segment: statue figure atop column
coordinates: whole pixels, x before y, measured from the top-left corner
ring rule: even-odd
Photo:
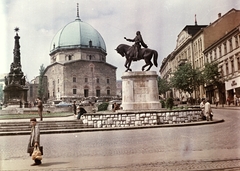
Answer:
[[[14,29],[16,33],[16,36],[14,37],[15,41],[14,52],[13,51],[14,57],[14,61],[13,59],[14,63],[15,64],[21,64],[20,59],[20,46],[19,41],[20,37],[18,35],[19,28],[17,27]]]

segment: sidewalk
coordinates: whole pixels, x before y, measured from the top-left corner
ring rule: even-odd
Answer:
[[[220,106],[219,104],[217,108],[215,104],[211,104],[211,107],[214,109],[222,109],[235,110],[240,110],[240,106],[235,106],[231,104],[230,106],[226,105],[222,106],[220,103]]]
[[[211,170],[222,170],[227,169],[232,171],[240,169],[240,165],[239,158],[235,156],[236,152],[235,149],[230,149],[210,150],[212,149],[205,151],[192,151],[190,155],[186,156],[182,156],[182,151],[158,152],[143,154],[145,153],[140,153],[136,155],[134,154],[125,155],[105,156],[82,156],[78,158],[67,157],[51,158],[44,158],[44,154],[43,156],[42,165],[36,166],[30,166],[33,162],[29,156],[29,158],[9,160],[0,160],[1,170],[4,171],[25,171],[29,170],[34,171],[69,171],[67,170],[76,171],[82,170],[89,171],[95,171],[102,170],[117,171],[136,170],[140,171],[149,170]]]

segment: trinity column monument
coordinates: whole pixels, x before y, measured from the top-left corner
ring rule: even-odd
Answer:
[[[17,107],[22,107],[22,106],[26,101],[27,103],[27,94],[28,88],[26,85],[26,79],[23,72],[22,71],[21,61],[20,50],[20,46],[19,41],[20,37],[18,35],[19,28],[15,28],[16,36],[15,34],[14,40],[15,38],[15,43],[13,53],[13,61],[10,66],[10,71],[8,75],[6,76],[5,77],[5,87],[3,91],[4,91],[4,104],[8,106]]]

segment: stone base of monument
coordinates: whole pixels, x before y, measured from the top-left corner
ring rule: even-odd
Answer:
[[[161,108],[161,104],[159,100],[158,90],[157,75],[156,71],[138,71],[136,72],[125,72],[122,77],[122,107],[124,111],[133,110],[137,111],[142,110],[156,110]]]

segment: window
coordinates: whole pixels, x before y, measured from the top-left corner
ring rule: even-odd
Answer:
[[[223,66],[218,67],[220,68],[220,73],[222,78],[224,75]]]
[[[231,52],[233,49],[232,43],[232,39],[230,39],[229,42],[229,48]]]
[[[226,43],[222,44],[224,45],[224,54],[227,54],[227,48]]]
[[[76,82],[76,77],[73,77],[73,82]]]
[[[96,82],[99,83],[99,78],[98,79],[97,77]]]
[[[239,46],[238,38],[239,37],[235,36],[235,47],[238,48]]]
[[[209,62],[213,61],[212,52],[210,52],[210,57]]]
[[[228,62],[226,62],[226,75],[230,74],[229,73]]]
[[[84,89],[84,97],[88,97],[89,93],[88,89]]]
[[[239,72],[240,70],[240,57],[238,57],[237,59],[238,67]]]
[[[109,84],[110,83],[109,78],[107,80],[107,84]]]
[[[216,61],[217,57],[217,53],[215,48],[214,50],[214,58]]]
[[[77,89],[75,88],[73,88],[73,94],[77,94]]]
[[[108,88],[107,92],[107,95],[110,95],[110,90]]]
[[[234,62],[235,61],[231,60],[231,64],[232,74],[234,73]]]
[[[219,46],[219,59],[222,55],[221,46]]]
[[[89,47],[92,47],[92,41],[90,39],[89,43]]]
[[[72,56],[70,54],[68,57],[68,60],[72,60]]]
[[[85,83],[89,82],[88,81],[88,78],[85,78]]]
[[[100,97],[100,89],[97,89],[96,92],[96,96],[99,97]]]

